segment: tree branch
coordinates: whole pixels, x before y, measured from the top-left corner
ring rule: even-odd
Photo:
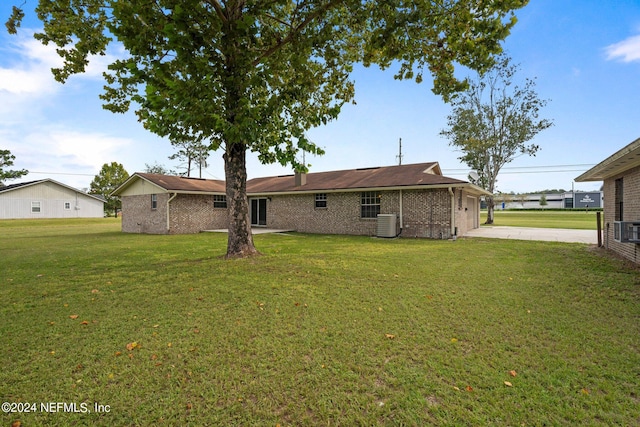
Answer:
[[[224,9],[220,3],[216,0],[205,0],[206,3],[213,7],[218,17],[224,22],[228,20],[224,13]]]
[[[322,7],[320,7],[308,16],[298,25],[294,27],[290,24],[284,24],[291,27],[291,30],[287,36],[261,54],[254,60],[252,64],[254,67],[261,63],[262,60],[272,55],[279,50],[292,41],[293,37],[298,34],[304,29],[312,23],[315,19],[319,18],[327,11],[341,3],[344,0],[331,0]]]

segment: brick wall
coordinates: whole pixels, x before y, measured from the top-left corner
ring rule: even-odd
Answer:
[[[267,226],[271,228],[292,229],[300,232],[313,233],[364,235],[374,236],[377,230],[377,219],[360,218],[361,192],[342,192],[338,193],[327,193],[327,208],[315,208],[315,194],[271,196],[267,204]],[[432,190],[406,190],[402,192],[403,210],[403,237],[413,237],[447,239],[451,237],[451,196],[447,189],[436,189]],[[458,235],[464,234],[474,223],[469,224],[468,203],[467,193],[457,189],[455,211]],[[380,214],[400,214],[400,191],[381,191]],[[475,212],[480,212],[476,207]]]
[[[213,196],[209,195],[188,195],[180,194],[170,202],[170,216],[171,220],[170,229],[170,234],[186,234],[197,233],[206,230],[227,228],[227,208],[213,208]]]
[[[620,175],[611,178],[604,181],[604,243],[606,248],[611,250],[636,263],[640,263],[640,245],[633,243],[622,243],[614,241],[615,201],[615,180],[619,178],[623,178],[623,221],[630,221],[640,220],[640,167],[636,167]]]
[[[447,189],[438,189],[434,190],[415,190],[403,191],[403,231],[402,235],[405,237],[416,237],[440,239],[447,239],[451,237],[451,197]]]
[[[305,233],[330,234],[375,235],[377,224],[376,219],[360,218],[360,192],[354,193],[327,193],[327,208],[315,208],[315,194],[310,194],[271,196],[271,200],[267,202],[267,226],[271,228],[290,229]],[[381,200],[381,213],[392,213],[389,209],[389,202],[383,193]]]
[[[170,202],[170,230],[167,230],[166,206],[170,195],[161,193],[157,195],[157,209],[151,209],[151,195],[122,196],[122,231],[133,233],[160,234],[184,234],[197,233],[205,230],[227,228],[227,210],[223,208],[213,208],[213,197],[209,195],[179,195]]]
[[[377,231],[377,218],[361,218],[361,192],[356,192],[327,193],[327,208],[315,208],[315,194],[270,196],[267,203],[267,224],[268,228],[291,229],[304,233],[363,235],[374,236]],[[122,198],[123,213],[122,232],[158,234],[183,234],[196,233],[204,230],[227,228],[227,209],[213,208],[213,197],[202,195],[179,195],[170,202],[170,230],[167,232],[166,205],[170,194],[157,194],[157,209],[151,209],[151,195],[126,196]],[[447,189],[428,190],[406,190],[402,192],[403,214],[403,237],[446,239],[451,238],[451,196]],[[466,192],[456,189],[454,209],[459,237],[473,226],[473,218],[469,219],[469,200]],[[400,214],[400,191],[380,191],[380,214]]]
[[[151,204],[151,194],[144,194],[146,195],[122,196],[122,231],[130,233],[163,234],[167,234],[166,204],[169,197],[169,194],[157,194],[157,209],[152,209]]]

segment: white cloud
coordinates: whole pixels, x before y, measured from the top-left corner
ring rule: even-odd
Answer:
[[[64,61],[57,55],[55,44],[44,45],[33,38],[34,30],[23,30],[20,35],[8,38],[7,47],[1,49],[7,57],[13,58],[12,63],[0,67],[0,93],[4,91],[16,95],[28,95],[45,96],[57,92],[62,86],[54,80],[51,69],[62,66]],[[85,73],[77,75],[78,78],[102,79],[102,74],[107,68],[108,64],[114,61],[117,55],[122,56],[123,52],[118,44],[104,56],[91,56]]]
[[[0,91],[6,91],[12,94],[37,94],[44,95],[52,93],[56,91],[58,85],[54,80],[51,73],[51,68],[60,66],[62,62],[52,46],[44,46],[37,41],[31,38],[27,38],[23,36],[18,38],[16,42],[9,49],[12,55],[19,59],[9,67],[0,67]]]
[[[54,130],[45,135],[48,141],[41,141],[45,146],[49,147],[50,151],[49,155],[57,159],[57,164],[61,167],[66,168],[80,168],[98,171],[104,163],[108,163],[120,157],[117,153],[123,148],[133,143],[129,139],[110,136],[100,133],[87,133],[73,130],[62,129],[58,130]]]
[[[16,157],[16,167],[25,168],[35,173],[22,180],[28,180],[39,179],[43,177],[50,177],[73,186],[80,187],[87,186],[95,174],[97,174],[104,163],[115,161],[120,162],[126,155],[128,148],[134,143],[131,139],[111,136],[104,133],[74,130],[61,126],[50,126],[24,131],[17,130],[0,132],[0,146],[10,150]]]
[[[605,48],[608,60],[620,59],[624,62],[629,62],[640,61],[640,35],[636,35],[628,38],[620,42],[610,45]]]

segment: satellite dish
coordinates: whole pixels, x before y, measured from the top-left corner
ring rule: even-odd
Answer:
[[[478,173],[474,170],[473,170],[468,173],[468,177],[473,181],[478,181],[480,177]]]

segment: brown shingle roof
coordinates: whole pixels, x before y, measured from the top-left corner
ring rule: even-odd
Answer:
[[[426,163],[336,171],[313,173],[306,174],[306,185],[296,186],[294,175],[250,179],[247,183],[247,193],[259,194],[264,193],[320,191],[344,190],[355,189],[395,187],[406,187],[444,185],[456,185],[467,183],[457,179],[442,176],[437,162]]]
[[[135,173],[144,179],[169,191],[186,192],[200,192],[225,193],[226,189],[225,182],[221,180],[214,180],[195,178],[146,173]]]
[[[405,187],[412,188],[427,186],[471,186],[481,193],[487,193],[465,181],[443,176],[437,162],[425,163],[324,172],[310,173],[306,175],[306,184],[296,186],[295,175],[255,178],[247,181],[247,191],[248,195],[297,192],[319,192],[376,189]],[[135,181],[136,177],[150,182],[170,192],[191,193],[210,193],[225,194],[226,190],[225,182],[221,180],[215,180],[181,177],[147,173],[136,173],[117,189],[112,194],[119,195]]]

